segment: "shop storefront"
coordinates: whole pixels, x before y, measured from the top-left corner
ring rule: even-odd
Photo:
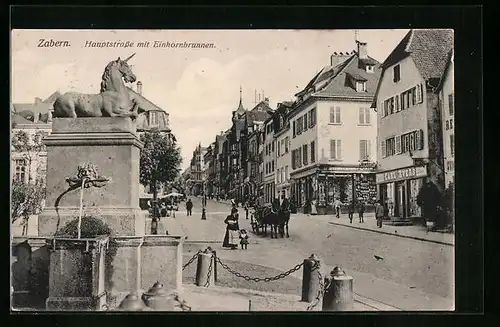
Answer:
[[[284,182],[286,183],[277,184],[276,187],[276,194],[278,197],[290,199],[291,197],[290,187],[290,183],[288,182]]]
[[[417,203],[417,197],[420,189],[423,185],[427,176],[427,167],[409,167],[380,173],[376,174],[376,180],[379,190],[379,198],[386,204],[389,211],[389,217],[405,219],[421,217],[421,209]]]
[[[363,201],[367,207],[367,212],[371,210],[377,198],[377,191],[375,179],[375,175],[371,168],[347,167],[322,167],[304,176],[297,176],[292,180],[291,191],[292,197],[300,208],[311,201],[315,200],[318,214],[334,214],[333,203],[338,199],[344,204],[343,211],[348,203],[353,202]]]

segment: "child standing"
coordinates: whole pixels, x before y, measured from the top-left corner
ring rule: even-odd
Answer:
[[[248,241],[248,235],[246,230],[245,229],[241,229],[240,232],[240,237],[239,235],[240,240],[241,248],[246,250],[249,242]]]

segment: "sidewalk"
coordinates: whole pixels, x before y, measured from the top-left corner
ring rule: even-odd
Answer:
[[[184,284],[180,296],[193,311],[306,311],[310,303],[300,301],[300,296],[296,295],[263,292],[245,289],[211,286],[207,288],[203,287],[199,287],[194,284]],[[364,298],[355,296],[354,299],[353,311],[373,311],[388,310],[385,306],[372,301],[368,301]],[[321,311],[322,304],[321,301],[311,311]]]
[[[453,246],[454,244],[455,234],[432,232],[427,232],[423,226],[396,226],[384,224],[382,228],[378,228],[376,225],[376,220],[374,214],[370,214],[365,214],[364,223],[359,223],[359,219],[355,213],[352,224],[349,221],[347,214],[342,214],[339,219],[334,216],[329,215],[329,223],[335,225],[344,226],[356,229],[370,231],[394,236],[414,239],[424,241]],[[326,217],[324,216],[310,216],[319,219]]]

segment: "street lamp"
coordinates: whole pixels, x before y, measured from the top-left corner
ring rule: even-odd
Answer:
[[[202,181],[203,196],[202,199],[202,213],[201,220],[206,220],[206,194],[205,185],[205,181]]]

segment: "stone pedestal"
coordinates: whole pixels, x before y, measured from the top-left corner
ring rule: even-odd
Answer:
[[[80,188],[71,189],[64,178],[76,175],[78,165],[91,163],[97,166],[99,175],[112,179],[101,188],[93,187],[84,189],[84,213],[99,215],[105,219],[116,235],[144,235],[144,229],[145,225],[144,216],[139,207],[139,166],[141,143],[136,134],[135,123],[129,118],[104,118],[54,118],[52,128],[52,134],[44,139],[47,149],[47,188],[46,207],[39,217],[38,230],[39,236],[50,236],[72,219],[78,217],[80,201]]]
[[[47,240],[51,247],[49,286],[49,296],[46,303],[47,310],[64,310],[91,311],[100,310],[106,303],[105,280],[105,259],[108,237],[99,237],[90,239],[60,239],[56,238]]]

